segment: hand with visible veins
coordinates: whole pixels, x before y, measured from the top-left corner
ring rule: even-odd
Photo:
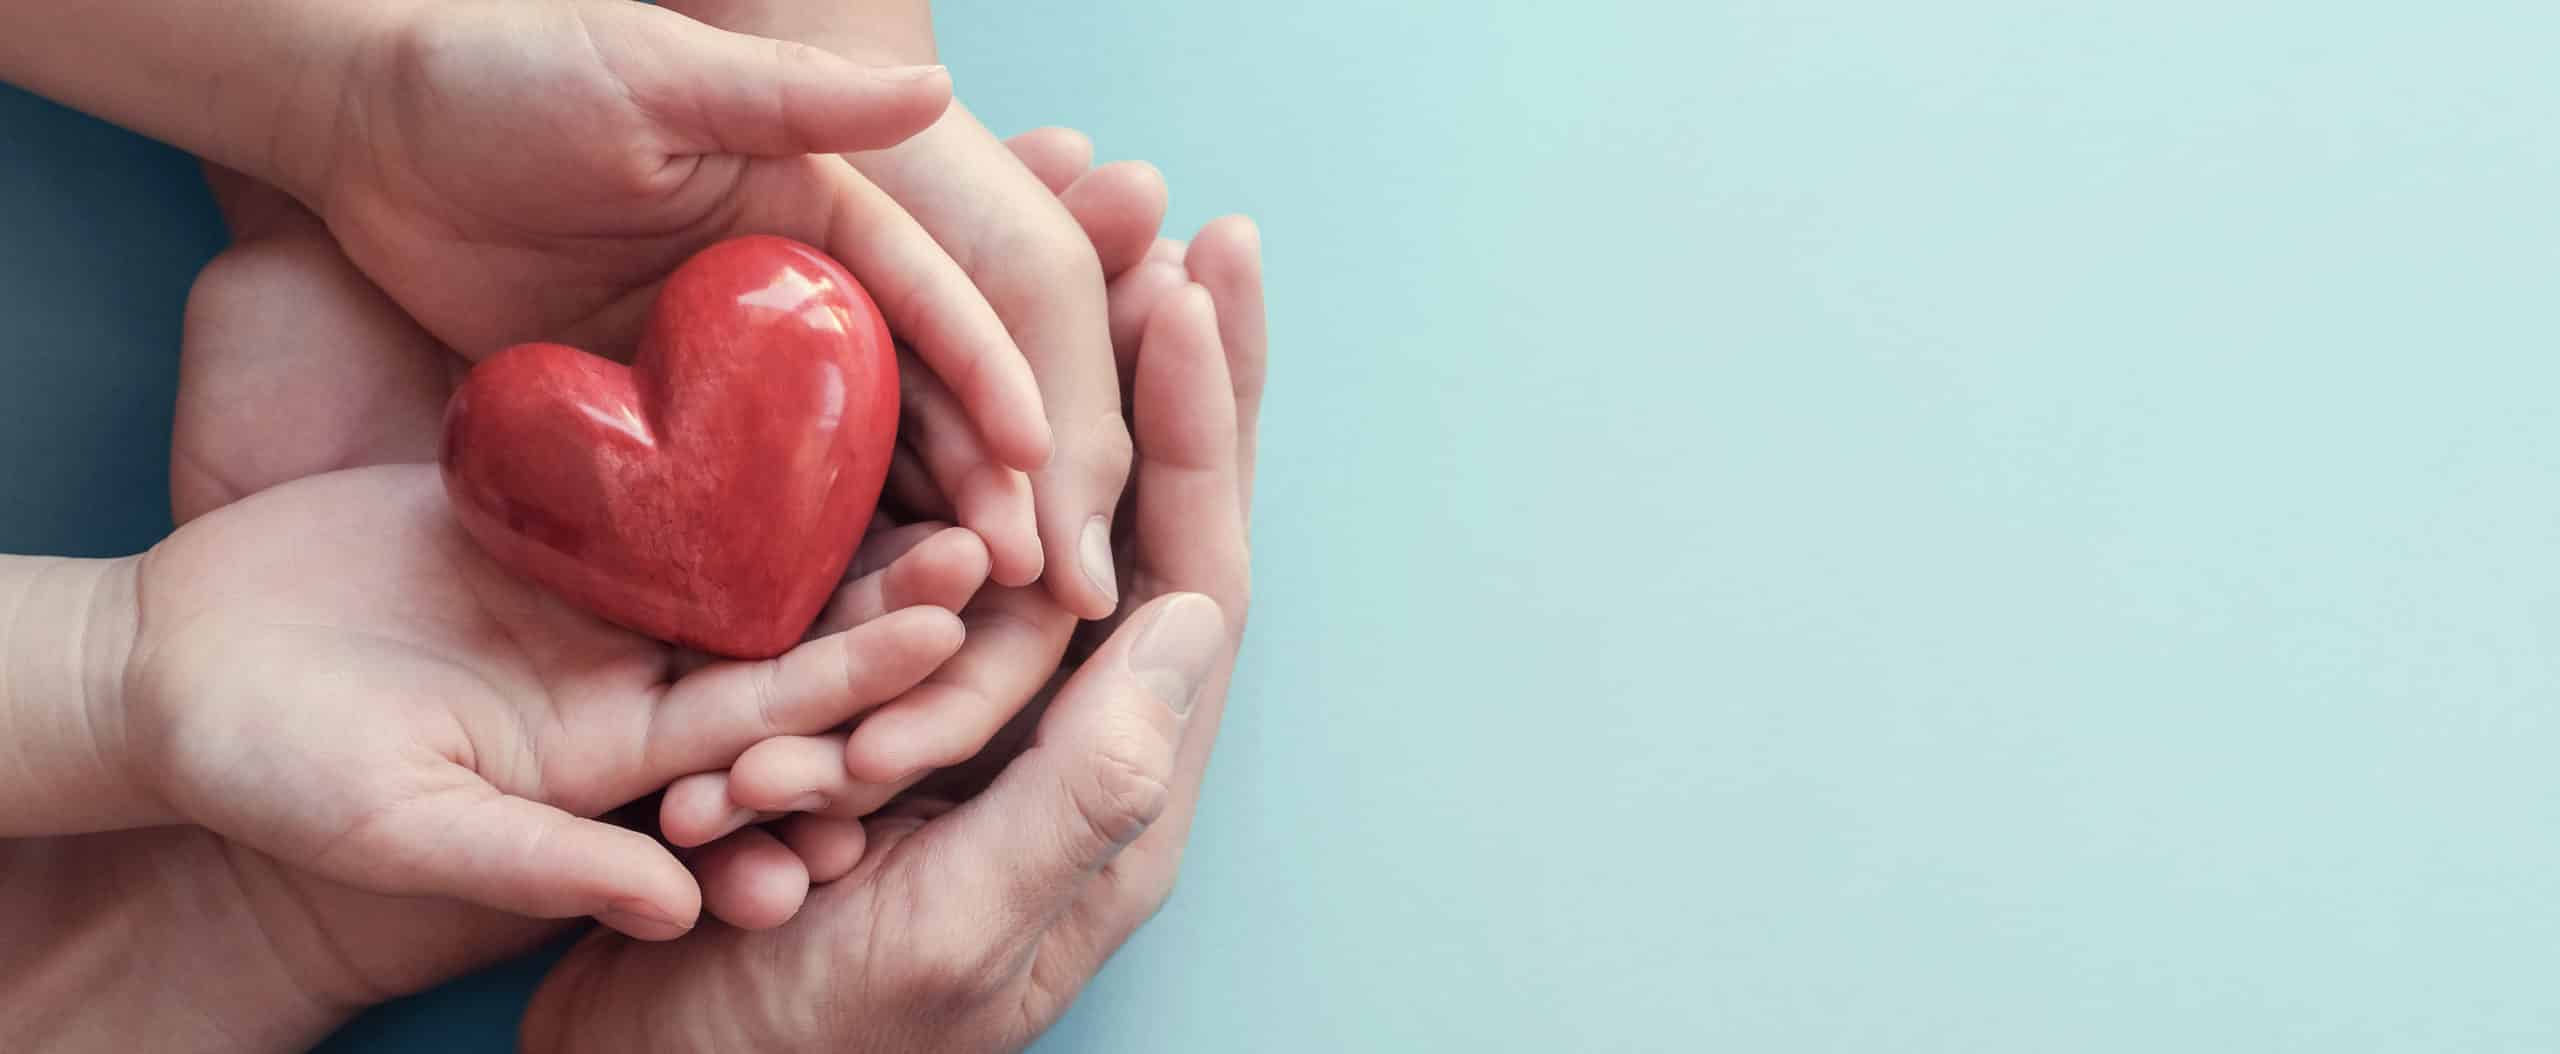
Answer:
[[[787,921],[810,885],[831,881],[850,871],[862,851],[860,824],[853,822],[937,771],[978,757],[998,763],[1010,753],[987,747],[1010,722],[1018,738],[1036,717],[1021,711],[1050,680],[1078,624],[1047,589],[990,586],[961,611],[969,633],[960,654],[895,703],[865,714],[854,729],[822,737],[781,737],[755,747],[734,770],[691,776],[670,787],[661,804],[660,830],[679,846],[705,846],[693,855],[713,913],[735,925],[761,928]],[[1162,197],[1092,189],[1128,162],[1093,169],[1091,141],[1071,129],[1045,128],[1018,137],[1009,145],[1035,176],[1069,202],[1113,271],[1111,315],[1120,374],[1127,374],[1145,322],[1158,304],[1196,277],[1185,271],[1183,243],[1154,239]],[[1252,334],[1238,333],[1244,365],[1261,362],[1259,256],[1251,226],[1240,220],[1224,220],[1203,230],[1198,277]],[[907,495],[903,498],[932,514],[936,495]]]
[[[866,846],[847,879],[813,892],[791,925],[769,930],[708,929],[673,945],[646,945],[596,933],[579,944],[546,978],[525,1018],[521,1045],[527,1052],[1017,1050],[1050,1026],[1104,962],[1170,893],[1224,700],[1251,591],[1245,524],[1252,465],[1243,428],[1256,417],[1262,364],[1258,282],[1247,300],[1227,300],[1186,281],[1150,313],[1131,372],[1136,455],[1132,498],[1119,517],[1135,610],[1065,677],[1040,709],[1030,740],[976,794],[955,805],[915,796],[864,822]],[[1251,225],[1238,220],[1212,224],[1186,254],[1194,267],[1258,267]],[[1232,302],[1240,318],[1217,313]]]
[[[174,507],[181,522],[283,481],[340,468],[434,458],[443,403],[467,365],[419,328],[345,259],[316,217],[279,192],[217,167],[207,174],[238,240],[201,275],[189,303],[172,463]],[[911,388],[887,504],[916,519],[867,536],[846,584],[813,632],[841,631],[903,606],[930,605],[960,611],[969,630],[961,651],[920,686],[889,705],[859,740],[872,768],[919,769],[973,755],[1053,673],[1075,621],[1042,588],[979,588],[989,569],[985,547],[967,532],[938,526],[955,514],[944,475],[924,470],[915,430],[931,423],[944,435],[967,433],[949,400],[915,399]],[[1070,202],[1101,256],[1115,262],[1121,332],[1133,332],[1138,316],[1125,308],[1184,282],[1177,256],[1137,268],[1154,237],[1164,197],[1151,167],[1131,161],[1092,167],[1090,141],[1070,129],[1047,127],[1012,141],[1020,156]],[[767,829],[748,829],[686,856],[702,879],[707,910],[735,924],[768,925],[786,919],[812,879],[840,876],[859,854],[858,825],[794,818]],[[745,816],[714,831],[732,808],[715,772],[681,781],[671,793],[670,834],[680,845],[699,846],[746,823]],[[988,463],[963,460],[952,472],[988,471]],[[932,381],[909,361],[903,379]],[[913,781],[904,773],[880,778],[890,786]],[[341,354],[350,347],[380,349],[378,354]]]

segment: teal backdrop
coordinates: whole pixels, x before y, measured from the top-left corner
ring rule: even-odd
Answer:
[[[940,28],[963,95],[1002,131],[1066,121],[1168,173],[1178,229],[1239,209],[1264,223],[1275,342],[1259,511],[1255,626],[1181,888],[1040,1051],[2549,1051],[2560,1041],[2560,378],[2560,17],[2549,4],[1852,2],[1187,4],[1131,3],[953,6]],[[181,296],[222,234],[185,158],[15,93],[0,108],[0,549],[95,554],[134,552],[166,529],[162,471]],[[332,1051],[504,1050],[539,958],[374,1013],[333,1041]]]

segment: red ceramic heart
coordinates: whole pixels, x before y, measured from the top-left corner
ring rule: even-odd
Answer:
[[[663,286],[630,367],[558,343],[517,345],[477,365],[448,405],[441,467],[459,523],[501,565],[602,617],[650,636],[725,656],[767,658],[796,644],[834,590],[879,496],[891,455],[898,410],[896,362],[888,329],[868,294],[837,262],[808,246],[774,237],[748,237],[713,245],[686,262]]]

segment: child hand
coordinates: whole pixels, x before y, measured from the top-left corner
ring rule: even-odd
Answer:
[[[1028,731],[1037,714],[1016,712],[1053,676],[1075,620],[1046,590],[988,588],[961,612],[971,631],[959,654],[895,703],[867,715],[853,732],[776,738],[757,745],[729,771],[692,776],[670,787],[661,805],[661,829],[680,845],[711,843],[691,856],[713,912],[736,926],[761,929],[790,919],[808,885],[849,875],[865,852],[862,826],[852,818],[868,813],[933,770],[975,756],[972,772],[955,774],[958,788],[1011,756],[1019,743],[989,741]],[[1095,192],[1093,179],[1120,166],[1089,169],[1092,146],[1080,133],[1052,127],[1018,137],[1008,145],[1050,189],[1065,194],[1104,258],[1133,261],[1112,275],[1110,314],[1120,372],[1132,373],[1140,339],[1159,310],[1194,280],[1208,288],[1238,395],[1241,442],[1250,445],[1264,353],[1259,254],[1252,225],[1231,218],[1205,228],[1196,247],[1165,240],[1133,252],[1112,247],[1116,231],[1138,230],[1142,247],[1157,225],[1140,196]],[[1140,597],[1162,589],[1161,583],[1141,577],[1124,585]],[[791,812],[766,829],[739,825]]]
[[[451,520],[433,467],[395,466],[332,473],[273,488],[192,523],[142,558],[136,575],[139,616],[117,719],[132,768],[172,813],[300,868],[376,893],[447,896],[540,918],[590,915],[636,938],[671,939],[693,926],[701,896],[683,864],[649,837],[590,819],[686,774],[724,766],[750,744],[775,734],[822,731],[916,683],[960,646],[961,626],[948,611],[911,607],[760,663],[718,663],[676,676],[670,648],[596,621],[512,577],[482,555]]]
[[[557,340],[613,355],[630,349],[659,281],[693,253],[728,236],[767,232],[811,243],[848,265],[964,411],[993,456],[1015,469],[1042,465],[1051,441],[1032,376],[1000,320],[961,270],[908,215],[834,154],[891,145],[933,122],[948,104],[948,77],[937,67],[876,69],[812,48],[717,30],[667,10],[620,0],[576,0],[539,4],[459,0],[410,6],[353,49],[324,127],[288,128],[282,185],[318,214],[361,270],[439,341],[475,360],[523,340]]]
[[[1166,208],[1163,179],[1148,165],[1125,163],[1089,173],[1090,143],[1072,165],[1080,180],[1049,185],[957,103],[928,128],[896,145],[854,154],[849,162],[917,220],[963,268],[1021,347],[1049,415],[1055,447],[1051,460],[1018,482],[948,470],[928,459],[924,466],[959,508],[962,521],[985,535],[995,560],[994,580],[1005,587],[1041,581],[1062,608],[1083,619],[1109,616],[1117,600],[1109,528],[1130,467],[1130,442],[1107,342],[1105,281],[1138,262]],[[929,12],[924,4],[812,3],[795,0],[667,0],[667,6],[725,29],[796,41],[870,61],[935,62]],[[1022,510],[992,533],[972,511],[1001,505]]]

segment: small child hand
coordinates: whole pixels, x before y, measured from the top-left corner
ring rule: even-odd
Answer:
[[[506,574],[476,549],[451,520],[432,466],[392,466],[332,473],[276,487],[193,522],[142,558],[137,574],[138,618],[120,717],[134,766],[177,816],[319,874],[377,893],[448,896],[540,918],[591,915],[637,938],[671,939],[694,925],[701,895],[684,865],[650,837],[591,819],[687,774],[720,767],[766,736],[821,731],[905,690],[942,663],[961,645],[961,624],[946,610],[910,607],[760,663],[716,663],[676,676],[671,648],[591,619]]]

